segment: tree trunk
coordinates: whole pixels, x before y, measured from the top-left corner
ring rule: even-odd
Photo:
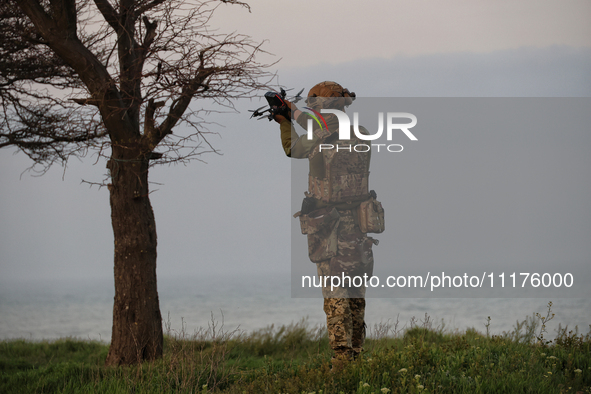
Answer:
[[[112,183],[109,187],[110,195],[111,214],[115,245],[114,264],[115,288],[112,337],[106,365],[126,365],[159,358],[162,354],[163,339],[162,322],[157,291],[156,270],[157,241],[154,214],[148,197],[148,159],[140,153],[139,149],[131,149],[113,145],[113,154],[107,165],[111,174]]]

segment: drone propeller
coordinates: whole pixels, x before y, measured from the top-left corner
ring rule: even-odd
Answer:
[[[252,114],[250,118],[257,117],[262,115],[269,110],[266,110],[262,112],[260,112],[262,109],[266,107],[267,106],[263,106],[255,110],[250,110],[248,111],[253,113]]]
[[[301,93],[305,90],[304,89],[303,87],[293,98],[293,103],[296,103],[302,99]]]
[[[265,105],[255,110],[249,110],[249,112],[257,112],[261,110],[267,106]]]

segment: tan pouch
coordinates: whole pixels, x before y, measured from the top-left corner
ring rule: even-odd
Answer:
[[[337,230],[340,220],[340,216],[335,208],[328,207],[313,211],[308,214],[303,215],[299,215],[302,234],[306,234],[308,239],[308,247],[309,257],[311,261],[316,263],[325,260],[329,259],[335,256],[337,252]]]
[[[381,203],[373,197],[361,203],[358,208],[358,214],[360,230],[364,233],[382,233],[385,229],[385,217],[384,210]]]

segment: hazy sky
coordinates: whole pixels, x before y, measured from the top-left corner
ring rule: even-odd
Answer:
[[[236,31],[251,35],[255,40],[268,40],[267,49],[281,59],[276,66],[279,84],[307,90],[321,80],[334,79],[362,96],[572,96],[591,97],[591,3],[587,1],[447,1],[441,2],[391,1],[348,2],[338,1],[251,1],[252,14],[236,6],[222,5],[211,22],[222,31]],[[159,167],[151,171],[150,180],[163,185],[153,185],[152,203],[157,221],[159,246],[158,275],[174,277],[203,273],[289,271],[291,218],[290,163],[281,150],[277,126],[273,122],[248,120],[248,112],[217,118],[227,127],[213,129],[220,133],[210,140],[224,154],[204,157],[208,164],[195,162],[186,167]],[[108,277],[112,275],[113,243],[107,190],[80,184],[81,179],[101,182],[106,163],[90,156],[80,161],[73,158],[66,173],[58,166],[39,179],[22,172],[31,164],[25,156],[4,148],[0,153],[0,282],[19,278],[78,277]],[[238,103],[240,111],[261,106],[260,101]],[[588,225],[580,228],[583,237],[591,235]],[[383,201],[386,206],[395,207],[395,201]]]
[[[283,59],[278,68],[283,69],[327,63],[334,65],[355,60],[373,58],[387,59],[398,56],[467,52],[482,53],[526,47],[540,48],[557,45],[589,48],[591,44],[591,3],[584,0],[551,1],[547,0],[496,0],[481,1],[459,0],[433,1],[399,0],[387,1],[381,0],[357,1],[324,0],[284,1],[256,0],[250,2],[252,13],[248,14],[238,7],[220,7],[219,12],[213,21],[220,26],[248,34],[259,40],[265,39],[269,41],[268,50]]]

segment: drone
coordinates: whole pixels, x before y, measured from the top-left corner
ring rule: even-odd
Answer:
[[[255,110],[248,110],[253,113],[250,118],[256,117],[260,120],[266,117],[271,121],[275,115],[282,115],[288,118],[289,114],[289,108],[285,102],[287,93],[286,89],[280,88],[280,92],[271,91],[267,92],[264,96],[267,101],[269,106],[267,109],[263,110],[267,105],[263,106]],[[303,87],[294,97],[289,100],[293,103],[296,103],[302,99],[301,93],[305,90]]]

